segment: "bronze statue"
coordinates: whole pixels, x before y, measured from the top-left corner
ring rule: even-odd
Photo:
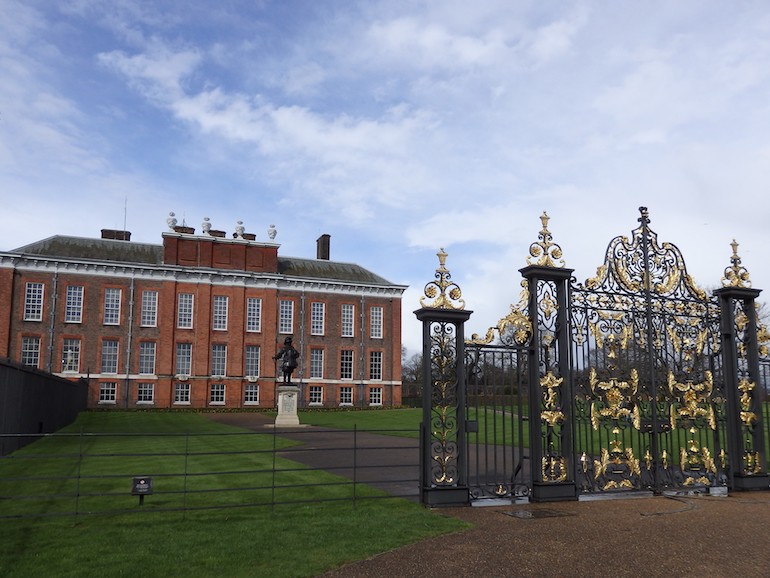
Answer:
[[[284,341],[284,347],[273,356],[274,360],[282,359],[281,368],[284,383],[291,383],[291,374],[298,365],[297,360],[300,354],[292,345],[292,337],[286,337]]]

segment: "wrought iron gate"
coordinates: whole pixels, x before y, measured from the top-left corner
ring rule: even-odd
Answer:
[[[561,248],[553,242],[545,212],[537,243],[531,244],[520,301],[485,335],[464,339],[463,325],[470,315],[445,266],[446,253],[440,251],[436,280],[426,286],[425,296],[435,301],[416,312],[424,327],[424,359],[431,359],[424,373],[423,494],[425,503],[439,504],[494,497],[525,497],[537,500],[575,499],[581,494],[632,491],[661,492],[668,489],[769,488],[765,457],[767,410],[765,402],[768,372],[767,331],[757,320],[755,300],[760,291],[752,288],[733,241],[733,253],[719,289],[709,295],[695,284],[676,245],[657,242],[646,208],[642,208],[638,226],[629,238],[620,235],[611,241],[595,276],[578,284],[563,262]]]

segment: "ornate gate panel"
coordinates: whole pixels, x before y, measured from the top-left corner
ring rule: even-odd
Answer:
[[[440,251],[436,280],[426,286],[425,297],[434,301],[414,313],[423,323],[423,355],[426,360],[423,387],[422,493],[425,504],[454,504],[473,499],[530,497],[533,501],[574,500],[581,494],[633,491],[660,492],[671,489],[770,489],[765,452],[770,443],[770,406],[766,398],[770,381],[769,333],[758,319],[756,299],[761,291],[752,288],[733,241],[732,265],[725,270],[721,288],[708,294],[695,284],[676,245],[659,242],[643,206],[638,226],[628,238],[620,235],[610,242],[595,276],[579,284],[565,267],[560,246],[553,243],[546,214],[541,215],[542,228],[524,267],[521,299],[486,335],[464,340],[464,325],[470,316],[445,266],[446,252]]]
[[[501,498],[517,499],[527,497],[530,491],[528,428],[527,420],[528,404],[528,372],[529,344],[532,334],[532,326],[527,316],[522,313],[520,305],[511,307],[510,313],[489,330],[484,337],[474,334],[466,345],[465,362],[467,377],[466,399],[468,459],[470,499]],[[526,289],[521,298],[526,299]]]
[[[698,287],[688,273],[679,248],[667,242],[659,245],[656,234],[650,229],[647,211],[642,207],[639,227],[632,232],[632,238],[617,237],[609,243],[604,263],[598,268],[596,276],[581,284],[573,283],[571,293],[572,374],[575,388],[574,414],[579,488],[582,492],[634,489],[662,490],[667,488],[723,486],[727,484],[727,399],[721,356],[719,303]]]

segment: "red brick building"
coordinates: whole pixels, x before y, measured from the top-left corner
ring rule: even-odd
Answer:
[[[89,382],[89,407],[146,408],[216,408],[275,407],[278,372],[273,356],[290,335],[301,356],[291,380],[301,386],[302,403],[309,407],[388,406],[401,404],[401,298],[406,286],[395,285],[358,265],[329,261],[329,235],[319,237],[316,260],[279,256],[272,229],[269,242],[257,241],[240,226],[231,239],[205,222],[203,235],[170,219],[161,245],[131,242],[128,231],[103,230],[101,239],[54,236],[8,252],[0,252],[0,356],[72,379],[86,378]]]

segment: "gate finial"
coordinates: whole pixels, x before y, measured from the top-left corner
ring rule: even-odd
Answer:
[[[722,280],[723,287],[732,287],[751,288],[751,283],[747,269],[741,265],[741,260],[737,252],[738,244],[734,238],[731,244],[733,252],[730,260],[732,265],[726,268]]]
[[[451,281],[451,275],[445,265],[447,254],[442,247],[437,254],[439,261],[439,266],[436,270],[435,277],[436,281],[432,281],[426,284],[424,291],[425,296],[420,298],[420,306],[428,308],[451,309],[464,309],[465,305],[465,301],[461,298],[462,293],[460,287],[455,283]],[[430,304],[425,304],[424,300],[427,296],[428,299],[436,299]]]
[[[538,259],[535,265],[555,268],[560,267],[564,267],[565,263],[562,257],[562,250],[560,246],[552,242],[552,236],[548,228],[548,223],[550,218],[544,210],[540,217],[542,228],[538,235],[539,240],[531,245],[529,250],[530,254],[527,258],[527,265],[533,265],[531,259],[536,258]],[[554,259],[559,261],[557,263]]]

